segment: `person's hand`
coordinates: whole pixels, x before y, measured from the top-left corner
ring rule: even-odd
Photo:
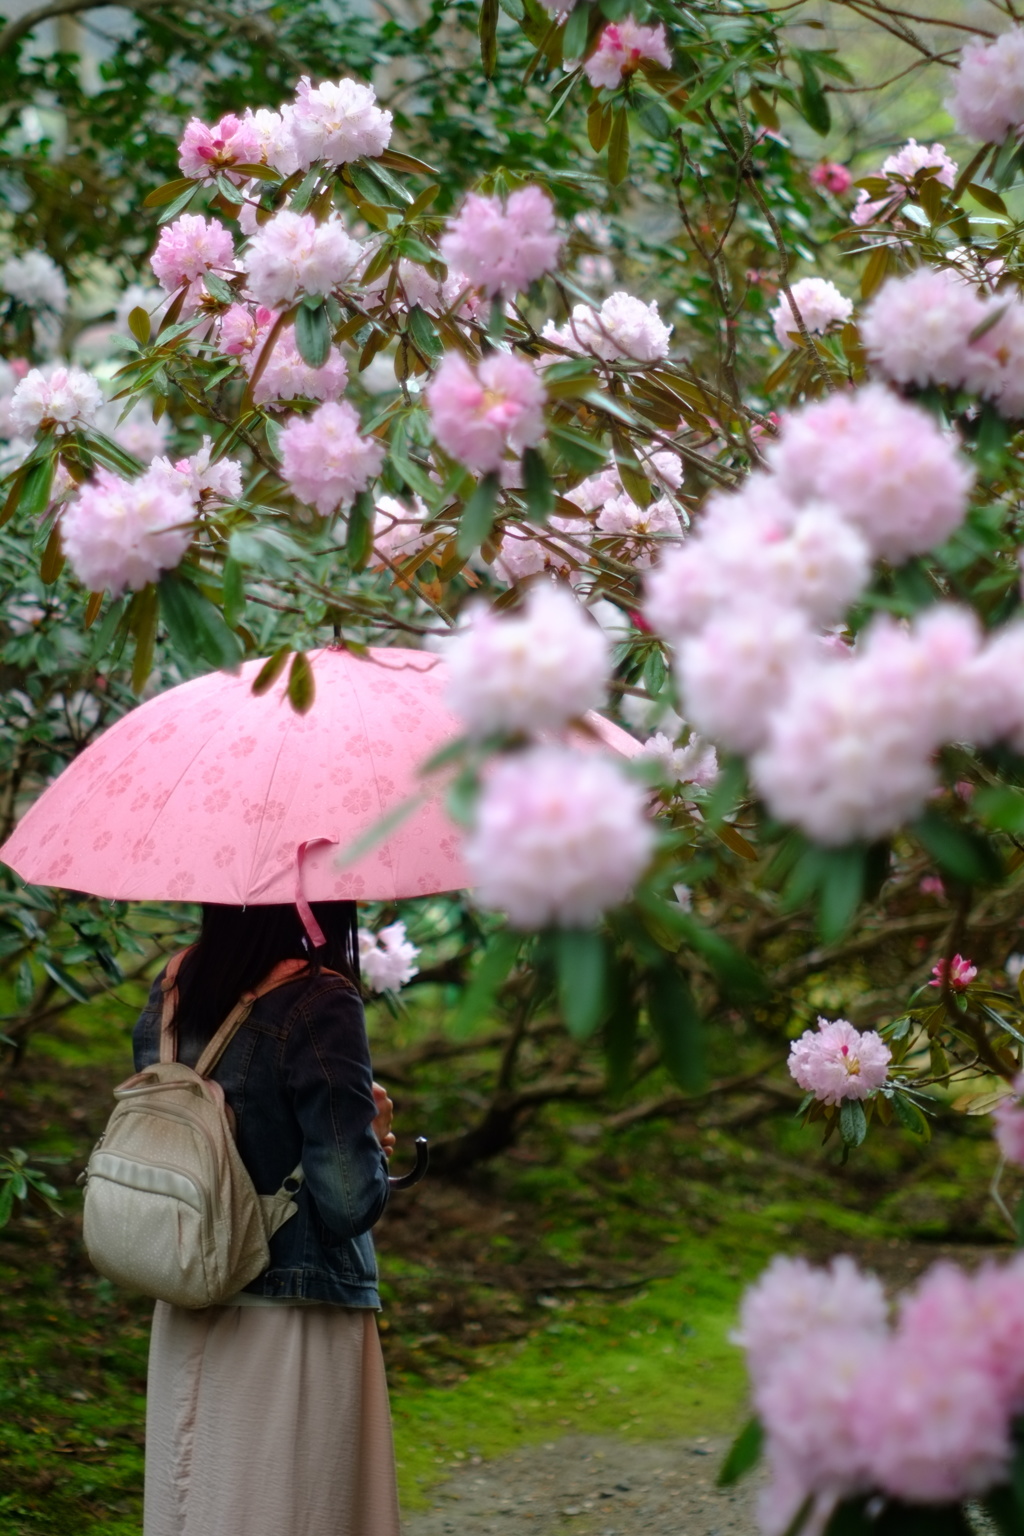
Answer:
[[[396,1145],[396,1139],[391,1130],[394,1106],[386,1090],[375,1081],[372,1086],[373,1097],[377,1108],[377,1113],[372,1126],[386,1156],[390,1157]]]

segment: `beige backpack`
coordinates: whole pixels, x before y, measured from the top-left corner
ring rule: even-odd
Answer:
[[[300,960],[282,962],[255,991],[245,993],[205,1048],[194,1070],[176,1059],[177,973],[184,954],[172,958],[165,975],[159,1062],[126,1080],[113,1092],[117,1103],[85,1170],[84,1240],[91,1262],[100,1273],[116,1283],[177,1306],[197,1309],[225,1302],[263,1271],[269,1264],[268,1239],[297,1211],[292,1197],[304,1179],[300,1165],[274,1196],[259,1196],[236,1148],[232,1115],[221,1087],[208,1076],[257,999],[306,969]]]

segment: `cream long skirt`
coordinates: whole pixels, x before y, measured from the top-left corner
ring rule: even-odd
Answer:
[[[399,1517],[388,1397],[375,1313],[330,1306],[230,1306],[191,1311],[156,1303],[150,1348],[146,1432],[144,1536],[399,1536]]]

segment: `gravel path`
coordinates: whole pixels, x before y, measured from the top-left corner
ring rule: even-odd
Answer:
[[[632,1443],[611,1437],[570,1436],[487,1462],[474,1457],[435,1490],[432,1510],[411,1515],[403,1523],[403,1536],[591,1536],[755,1536],[752,1479],[731,1490],[718,1490],[714,1481],[726,1443],[707,1439]]]

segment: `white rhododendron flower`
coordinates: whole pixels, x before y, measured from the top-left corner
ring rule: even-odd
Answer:
[[[396,992],[418,973],[418,966],[414,963],[420,954],[420,949],[407,940],[405,922],[397,921],[375,932],[360,927],[358,934],[360,971],[364,982],[376,992],[389,991]]]

